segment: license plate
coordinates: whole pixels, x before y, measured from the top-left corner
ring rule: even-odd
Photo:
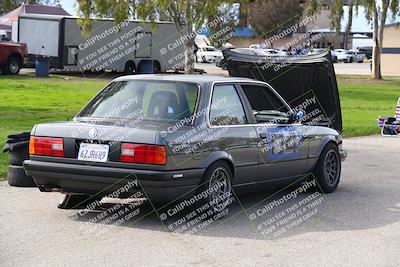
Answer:
[[[97,162],[106,162],[108,158],[109,149],[109,145],[97,144],[81,143],[78,155],[78,160],[88,161]]]

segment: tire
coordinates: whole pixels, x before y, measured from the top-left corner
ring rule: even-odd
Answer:
[[[353,58],[351,56],[348,62],[350,63],[353,63]]]
[[[158,61],[154,61],[154,64],[153,69],[154,69],[153,73],[156,74],[161,72],[161,67],[159,62]]]
[[[22,166],[18,166],[10,165],[9,168],[7,178],[8,178],[8,182],[10,186],[23,187],[36,187],[36,185],[32,177],[31,176],[27,176],[23,167]]]
[[[202,56],[202,63],[207,63],[205,56]]]
[[[134,62],[130,61],[126,62],[124,70],[124,74],[129,75],[131,75],[135,73],[135,66]]]
[[[200,194],[206,190],[210,190],[210,193],[207,199],[203,199],[199,204],[204,205],[208,203],[211,209],[215,212],[220,212],[226,209],[232,196],[232,183],[233,177],[232,172],[229,166],[226,162],[222,161],[217,161],[210,166],[206,171],[201,182],[196,194]],[[214,186],[214,188],[218,187],[218,191],[216,190],[211,190]],[[222,186],[220,187],[217,186],[222,184]],[[220,182],[220,184],[217,183]]]
[[[11,56],[7,61],[3,67],[2,70],[3,74],[14,75],[18,74],[21,68],[21,64],[19,59],[17,57],[13,56]]]
[[[341,162],[339,153],[338,148],[334,143],[328,143],[322,151],[314,170],[313,174],[318,183],[318,189],[324,193],[330,193],[335,191],[340,181],[341,171]]]
[[[138,64],[137,73],[140,74],[154,74],[160,72],[160,66],[159,62],[152,60],[141,60]],[[151,71],[150,68],[149,68],[151,65]]]
[[[220,66],[222,70],[227,70],[227,63],[223,58],[220,63]]]
[[[29,150],[27,144],[25,147],[13,150],[8,152],[10,165],[21,166],[23,165],[23,161],[29,159]]]
[[[98,196],[84,195],[77,195],[65,194],[62,198],[58,206],[59,209],[79,209],[86,208],[88,204],[89,205],[93,203],[102,199],[103,198]]]

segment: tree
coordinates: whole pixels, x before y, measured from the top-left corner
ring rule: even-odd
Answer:
[[[400,12],[399,5],[399,0],[378,0],[380,1],[372,0],[362,0],[362,4],[365,9],[367,19],[372,20],[373,36],[373,41],[372,64],[372,72],[371,79],[382,79],[381,68],[381,57],[383,41],[383,33],[387,17],[388,11],[390,10],[394,19]]]
[[[196,34],[204,25],[206,19],[216,15],[220,6],[224,4],[231,4],[232,0],[221,1],[217,0],[136,0],[120,1],[98,0],[83,0],[78,2],[78,14],[84,18],[81,22],[81,26],[86,30],[90,30],[90,22],[89,18],[93,15],[101,17],[111,14],[115,19],[117,23],[129,18],[137,18],[145,20],[147,19],[154,20],[154,15],[157,10],[163,10],[162,16],[171,18],[176,28],[185,38],[184,46],[185,48],[185,71],[191,73],[194,71],[193,47]]]
[[[340,34],[342,26],[342,21],[344,13],[343,7],[346,1],[342,0],[334,0],[331,4],[331,24],[336,31],[338,36]],[[347,17],[347,21],[345,26],[343,42],[344,44],[344,49],[348,49],[348,42],[351,29],[352,28],[353,12],[354,7],[358,8],[358,1],[352,0],[347,0],[348,10]]]
[[[210,44],[218,48],[222,47],[225,42],[232,37],[234,31],[239,24],[240,20],[240,11],[242,7],[247,5],[241,5],[236,3],[232,5],[228,4],[223,5],[218,8],[218,12],[213,16],[210,17],[206,20],[209,22],[218,21],[218,23],[213,23],[209,25],[208,30],[209,34],[208,39]],[[222,17],[224,19],[218,19]]]
[[[353,0],[349,0],[348,11],[348,15],[347,22],[345,27],[344,36],[344,48],[347,49],[348,49],[348,41],[350,32],[352,27],[353,13],[354,2]]]
[[[300,19],[303,13],[303,8],[300,4],[300,1],[286,0],[257,0],[250,3],[248,9],[248,21],[258,36],[272,35],[277,34],[281,32],[287,28],[297,23]]]

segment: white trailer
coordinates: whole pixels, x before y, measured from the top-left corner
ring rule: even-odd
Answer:
[[[178,31],[173,23],[167,22],[158,22],[126,21],[116,25],[113,19],[92,19],[92,30],[88,36],[84,34],[77,22],[79,18],[62,16],[48,15],[25,14],[20,16],[13,32],[13,39],[27,44],[29,58],[33,59],[37,56],[45,56],[50,57],[50,64],[51,68],[67,70],[93,70],[98,71],[102,70],[123,71],[127,73],[139,72],[144,73],[151,72],[164,72],[168,70],[183,70],[184,54],[184,38]]]

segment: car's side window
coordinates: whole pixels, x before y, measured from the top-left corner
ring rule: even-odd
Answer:
[[[221,84],[215,86],[213,91],[210,110],[210,124],[214,126],[229,125],[237,125],[246,124],[247,120],[243,106],[239,96],[234,85],[225,85]]]
[[[241,86],[250,104],[257,123],[285,123],[289,121],[287,115],[287,113],[289,110],[286,104],[272,91],[268,87],[260,85],[252,84],[242,84]]]

